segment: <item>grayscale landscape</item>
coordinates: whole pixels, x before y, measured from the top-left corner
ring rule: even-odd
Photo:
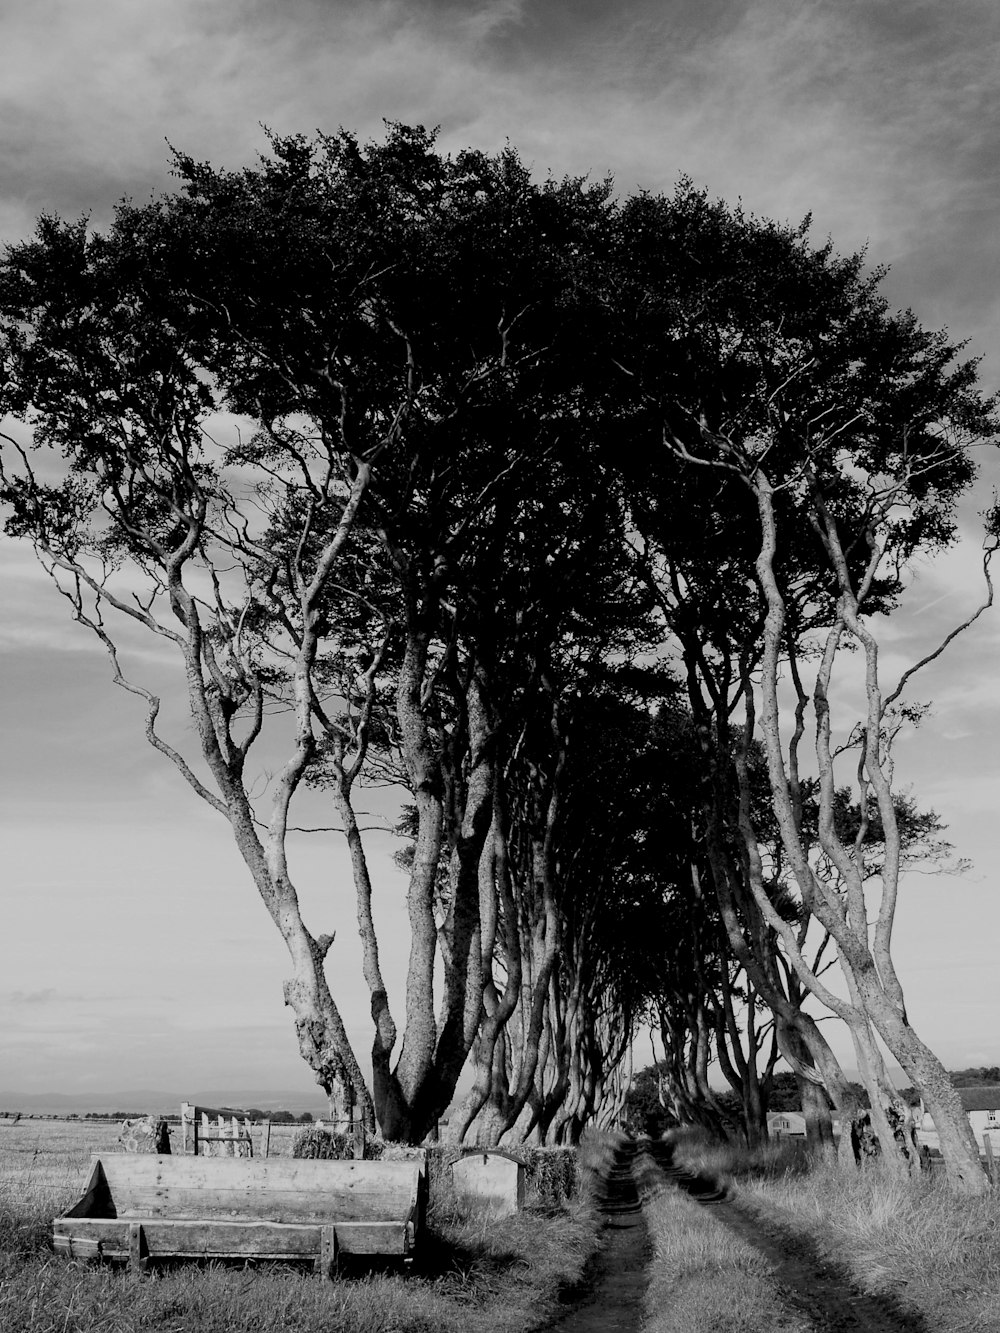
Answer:
[[[0,910],[0,1327],[13,1333],[221,1330],[721,1333],[855,1329],[955,1333],[1000,1327],[1000,1046],[996,1030],[998,755],[996,552],[1000,545],[1000,250],[997,123],[1000,15],[990,0],[684,0],[599,3],[291,0],[288,4],[40,0],[0,8]]]

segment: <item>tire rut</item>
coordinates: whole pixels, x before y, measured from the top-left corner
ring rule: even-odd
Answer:
[[[811,1239],[794,1234],[771,1219],[765,1220],[739,1205],[716,1180],[685,1171],[673,1164],[671,1147],[668,1143],[654,1142],[642,1146],[659,1168],[665,1180],[687,1192],[695,1200],[714,1209],[717,1219],[764,1256],[773,1267],[775,1277],[788,1300],[813,1322],[815,1333],[931,1333],[923,1318],[905,1310],[891,1296],[871,1296],[854,1288],[846,1271],[822,1259]]]
[[[651,1248],[632,1167],[637,1149],[635,1144],[627,1143],[616,1150],[615,1159],[608,1175],[599,1181],[593,1197],[604,1216],[602,1246],[593,1260],[584,1288],[570,1296],[570,1309],[546,1328],[545,1333],[636,1333],[643,1321],[643,1298],[648,1285]]]

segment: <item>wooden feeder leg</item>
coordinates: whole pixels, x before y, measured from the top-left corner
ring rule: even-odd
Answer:
[[[131,1222],[129,1226],[129,1262],[131,1271],[135,1273],[142,1273],[147,1271],[148,1265],[148,1249],[142,1225],[137,1222]]]
[[[323,1226],[321,1232],[320,1255],[316,1262],[316,1270],[319,1276],[332,1281],[336,1277],[337,1257],[337,1249],[336,1230],[335,1226]]]

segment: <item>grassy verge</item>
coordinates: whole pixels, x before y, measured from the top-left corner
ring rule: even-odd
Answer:
[[[857,1172],[842,1172],[833,1160],[810,1162],[799,1143],[771,1145],[757,1156],[711,1144],[695,1135],[680,1135],[674,1157],[689,1167],[732,1178],[737,1202],[760,1211],[793,1232],[810,1236],[822,1257],[846,1271],[857,1288],[873,1295],[891,1295],[901,1306],[923,1316],[925,1324],[939,1333],[968,1333],[1000,1329],[1000,1197],[996,1192],[975,1200],[955,1194],[938,1174],[926,1173],[913,1182],[898,1182],[875,1161]]]
[[[642,1333],[799,1333],[807,1333],[812,1323],[787,1304],[764,1256],[726,1229],[709,1206],[698,1204],[678,1188],[664,1185],[658,1169],[647,1158],[639,1157],[635,1170],[655,1255],[646,1296],[646,1319]]]
[[[79,1195],[91,1143],[65,1161],[45,1150],[44,1136],[32,1153],[22,1148],[19,1158],[0,1146],[0,1327],[6,1333],[253,1333],[497,1333],[521,1333],[544,1324],[557,1313],[561,1292],[579,1282],[598,1241],[598,1218],[585,1200],[577,1200],[558,1213],[533,1209],[503,1220],[467,1216],[442,1189],[429,1210],[425,1252],[412,1272],[353,1270],[330,1284],[284,1264],[249,1267],[166,1265],[138,1278],[119,1267],[97,1267],[51,1255],[48,1240],[51,1219]],[[592,1144],[588,1156],[598,1158],[604,1149]]]
[[[689,1171],[729,1182],[745,1178],[760,1179],[782,1179],[811,1173],[816,1163],[807,1151],[803,1139],[777,1138],[751,1151],[739,1144],[725,1143],[698,1129],[687,1128],[674,1131],[668,1136],[673,1148],[675,1162]]]

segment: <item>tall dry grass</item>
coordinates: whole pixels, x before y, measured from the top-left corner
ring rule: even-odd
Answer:
[[[775,1138],[757,1148],[749,1149],[744,1144],[723,1142],[698,1127],[685,1127],[671,1132],[665,1136],[672,1146],[674,1161],[688,1171],[729,1181],[747,1176],[758,1179],[809,1173],[813,1169],[814,1161],[802,1139]]]
[[[940,1174],[928,1172],[911,1181],[896,1180],[877,1159],[858,1170],[844,1171],[832,1157],[811,1160],[802,1142],[778,1141],[757,1152],[716,1144],[694,1131],[676,1135],[675,1159],[687,1166],[731,1181],[735,1200],[795,1233],[808,1235],[823,1258],[842,1269],[862,1292],[893,1297],[900,1305],[922,1316],[927,1327],[938,1333],[996,1333],[1000,1328],[1000,1192],[973,1199],[955,1193]]]
[[[0,1129],[0,1330],[7,1333],[289,1333],[515,1333],[542,1326],[556,1314],[564,1290],[578,1283],[598,1241],[598,1219],[584,1200],[575,1201],[558,1214],[527,1212],[504,1220],[468,1216],[444,1193],[430,1205],[425,1250],[412,1272],[351,1270],[332,1284],[288,1265],[165,1265],[140,1278],[117,1266],[94,1266],[50,1254],[49,1233],[52,1218],[76,1201],[85,1183],[91,1153],[113,1151],[119,1127],[103,1122],[26,1122]]]
[[[912,1182],[900,1182],[876,1161],[851,1174],[827,1161],[806,1174],[743,1180],[737,1196],[796,1229],[805,1230],[824,1257],[842,1267],[862,1291],[891,1295],[904,1306],[922,1314],[928,1327],[943,1333],[969,1333],[1000,1329],[1000,1198],[995,1191],[984,1197],[972,1198],[956,1194],[939,1175],[927,1172]]]
[[[648,1158],[639,1158],[635,1171],[644,1199],[644,1211],[655,1253],[645,1300],[647,1320],[642,1329],[647,1333],[810,1333],[812,1322],[788,1305],[765,1257],[726,1228],[710,1206],[699,1204],[678,1188],[664,1183],[661,1173]]]

